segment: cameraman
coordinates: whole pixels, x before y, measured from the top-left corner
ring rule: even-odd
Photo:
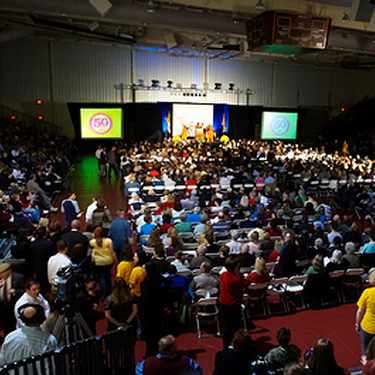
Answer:
[[[68,242],[64,240],[61,240],[57,242],[56,247],[58,251],[57,255],[52,256],[49,258],[47,267],[48,277],[49,282],[53,287],[53,280],[57,275],[57,273],[61,267],[62,268],[68,267],[72,265],[72,263],[70,259],[67,255],[68,249]]]

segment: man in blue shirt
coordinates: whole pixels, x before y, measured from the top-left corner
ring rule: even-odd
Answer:
[[[198,206],[196,206],[193,213],[187,215],[186,220],[186,222],[193,223],[199,223],[201,222],[201,218],[199,212],[200,214],[201,208]]]
[[[110,225],[108,236],[112,239],[113,243],[113,247],[116,253],[118,260],[119,258],[123,246],[129,244],[133,244],[133,233],[130,226],[129,222],[124,219],[125,215],[125,210],[117,210],[116,213],[116,217]]]
[[[144,218],[145,224],[141,225],[139,233],[140,237],[144,236],[148,236],[150,235],[152,230],[156,228],[156,225],[152,223],[152,217],[150,214],[146,214]],[[143,238],[142,240],[142,244],[145,244],[147,241],[147,239]]]

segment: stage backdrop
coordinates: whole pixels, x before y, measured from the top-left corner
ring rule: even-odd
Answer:
[[[212,125],[217,136],[220,136],[225,133],[227,134],[230,127],[229,110],[229,106],[226,104],[202,104],[168,103],[162,103],[162,129],[164,134],[167,133],[174,135],[181,135],[183,128],[183,123],[187,128],[188,136],[194,137],[195,133],[194,129],[196,124],[199,122],[204,129],[210,125]],[[173,111],[179,111],[178,114]],[[172,122],[174,118],[175,123]]]
[[[131,103],[127,104],[101,103],[68,103],[68,106],[74,127],[77,142],[82,140],[81,144],[112,144],[113,140],[98,139],[90,140],[81,139],[80,118],[81,109],[89,108],[98,109],[105,109],[118,108],[122,110],[122,134],[125,143],[147,139],[154,140],[162,139],[167,131],[171,132],[172,128],[172,103]],[[260,128],[262,112],[267,110],[278,111],[285,111],[285,108],[264,108],[260,106],[230,106],[224,105],[213,105],[213,124],[214,130],[219,138],[224,131],[230,139],[260,139]],[[293,110],[299,113],[297,140],[301,141],[306,140],[314,141],[316,136],[316,132],[320,132],[319,125],[326,123],[328,116],[328,112],[319,107],[315,108],[304,108],[300,107]]]

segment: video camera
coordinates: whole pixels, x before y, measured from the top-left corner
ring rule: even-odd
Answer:
[[[69,266],[60,268],[58,272],[57,271],[57,276],[53,278],[53,282],[54,286],[53,290],[56,295],[58,300],[64,303],[66,303],[70,301],[74,301],[76,293],[79,288],[79,278],[82,273],[81,269],[76,265]]]

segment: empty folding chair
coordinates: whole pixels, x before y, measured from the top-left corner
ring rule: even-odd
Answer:
[[[288,300],[288,293],[292,293],[295,295],[299,295],[301,299],[302,307],[302,309],[305,309],[306,307],[303,295],[304,285],[308,277],[307,275],[303,275],[299,276],[294,276],[290,277],[288,281],[285,289],[286,291],[286,300],[288,311],[290,311],[290,306]]]
[[[342,303],[344,299],[341,281],[342,283],[342,277],[345,273],[345,271],[341,270],[337,270],[329,273],[330,283],[330,289],[335,291],[337,295],[338,301],[338,302]]]
[[[265,282],[264,283],[254,284],[250,284],[247,289],[247,304],[249,309],[251,304],[255,305],[256,303],[260,303],[261,306],[263,311],[263,315],[267,316],[269,313],[269,307],[267,299],[267,294],[269,282]],[[251,313],[250,314],[251,317],[257,316]]]
[[[279,301],[283,304],[284,312],[288,312],[287,302],[286,301],[285,290],[288,279],[287,277],[282,277],[284,278],[272,279],[269,283],[267,294],[270,297],[274,297],[276,294],[279,298]],[[269,302],[269,297],[268,300]]]
[[[357,298],[358,299],[360,295],[360,292],[363,286],[362,279],[362,275],[364,274],[365,270],[362,268],[357,268],[355,269],[350,269],[346,270],[343,280],[344,285],[347,287],[355,289]],[[343,302],[346,302],[345,292],[344,294],[343,292]]]

